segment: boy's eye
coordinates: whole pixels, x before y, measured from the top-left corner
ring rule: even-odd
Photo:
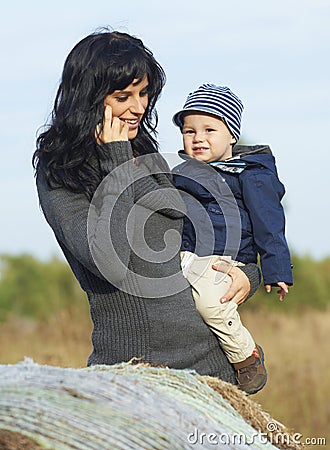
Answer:
[[[215,130],[211,128],[207,128],[206,130],[207,132],[211,132],[215,131]]]
[[[195,132],[192,130],[186,129],[188,130],[184,130],[183,133],[186,134],[192,134]]]

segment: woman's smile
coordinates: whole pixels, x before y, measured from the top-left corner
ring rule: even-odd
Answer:
[[[142,119],[149,102],[148,93],[148,79],[146,74],[142,79],[134,79],[132,83],[122,90],[117,90],[105,97],[105,106],[107,105],[111,106],[113,117],[117,117],[128,125],[129,130],[128,135],[129,140],[134,139],[138,132],[139,123]]]

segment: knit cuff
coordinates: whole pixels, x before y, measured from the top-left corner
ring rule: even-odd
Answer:
[[[260,286],[262,278],[261,273],[261,271],[257,264],[251,263],[250,263],[243,266],[238,266],[238,268],[242,270],[245,273],[249,280],[250,284],[250,292],[247,298],[249,298],[254,295],[254,294]]]
[[[109,143],[100,145],[99,149],[101,153],[100,164],[104,176],[99,193],[101,196],[108,195],[118,199],[122,194],[124,199],[131,198],[128,200],[133,202],[134,196],[133,181],[134,183],[133,172],[133,155],[130,141],[115,141]],[[99,199],[96,203],[99,204]]]
[[[129,141],[113,141],[99,146],[103,157],[101,162],[102,168],[105,172],[111,172],[114,168],[119,166],[133,159],[133,154],[131,144]]]

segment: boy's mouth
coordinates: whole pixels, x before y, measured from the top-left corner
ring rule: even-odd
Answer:
[[[195,153],[201,153],[206,151],[209,149],[206,147],[195,147],[191,150]]]

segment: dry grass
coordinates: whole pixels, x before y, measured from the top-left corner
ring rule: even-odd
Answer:
[[[329,426],[330,420],[330,382],[329,378],[330,368],[328,334],[329,334],[330,310],[321,312],[314,310],[304,312],[300,316],[271,313],[263,311],[253,312],[241,309],[243,321],[251,331],[256,340],[264,349],[269,380],[265,388],[251,398],[273,417],[283,423],[290,429],[303,434],[302,440],[308,438],[325,438],[330,442]],[[0,325],[0,339],[1,345],[0,364],[12,364],[22,360],[27,356],[33,358],[36,363],[70,367],[84,367],[91,350],[90,340],[91,326],[86,305],[79,310],[65,311],[53,316],[47,324],[13,318],[6,323]],[[326,448],[326,446],[313,445],[309,448]]]
[[[0,450],[44,450],[37,442],[30,438],[20,433],[15,432],[8,430],[0,430]]]
[[[269,377],[268,382],[261,392],[252,397],[258,403],[275,418],[303,434],[303,439],[310,438],[324,438],[330,444],[330,432],[329,428],[330,418],[330,382],[329,378],[330,366],[328,334],[329,336],[330,310],[325,311],[309,310],[298,316],[264,312],[252,313],[248,311],[243,311],[242,317],[245,324],[251,331],[256,341],[262,345],[265,353],[265,360]],[[314,445],[310,448],[326,448],[326,445]]]
[[[87,308],[84,307],[80,310],[62,311],[51,318],[46,323],[20,318],[12,318],[5,323],[0,325],[0,339],[2,350],[0,353],[0,364],[14,364],[25,359],[23,357],[31,357],[36,363],[65,367],[70,367],[77,368],[86,366],[88,357],[92,350],[91,343],[91,335],[92,327]]]
[[[244,419],[248,423],[256,430],[257,430],[272,443],[276,447],[280,446],[281,450],[301,450],[305,448],[297,437],[294,430],[290,429],[275,419],[268,413],[264,411],[262,406],[253,400],[253,396],[249,396],[237,387],[216,378],[205,376],[199,378],[204,381],[213,389],[221,395]]]

